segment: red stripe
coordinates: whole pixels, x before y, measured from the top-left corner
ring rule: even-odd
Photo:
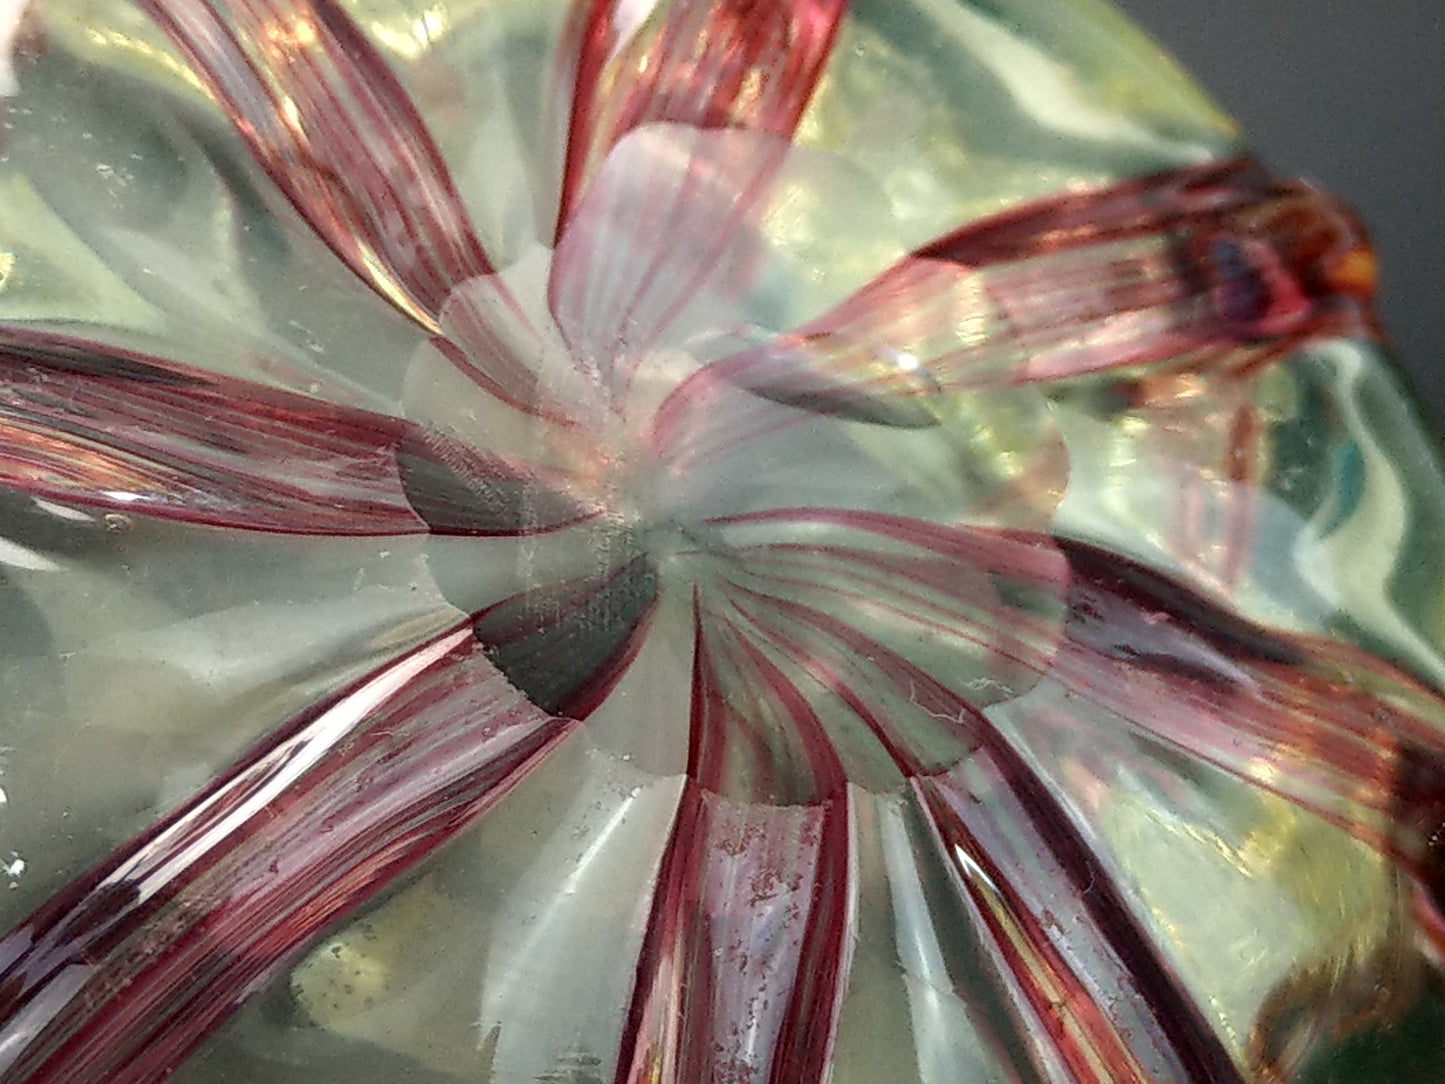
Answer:
[[[0,1074],[12,1084],[147,1084],[163,1077],[225,1020],[242,1000],[287,966],[295,950],[472,823],[555,748],[574,724],[547,716],[524,701],[486,660],[465,624],[406,654],[273,733],[201,793],[81,877],[0,941]]]
[[[494,536],[537,534],[595,517],[599,509],[572,496],[565,478],[500,456],[480,453],[407,421],[337,405],[80,339],[8,328],[0,333],[0,482],[21,493],[84,506],[232,529],[332,535],[432,533]]]

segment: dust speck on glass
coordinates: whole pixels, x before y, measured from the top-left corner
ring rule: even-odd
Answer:
[[[1438,452],[1392,375],[1372,308],[1375,260],[1358,221],[1320,190],[1273,176],[1160,49],[1095,0],[0,0],[0,930],[0,1079],[17,1084],[443,1084],[895,1084],[1338,1084],[1443,1078],[1439,963],[1445,944],[1445,491]]]

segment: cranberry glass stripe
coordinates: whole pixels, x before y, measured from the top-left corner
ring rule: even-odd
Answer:
[[[9,1079],[134,1082],[158,1079],[336,914],[364,900],[457,832],[508,789],[571,728],[521,699],[484,657],[469,627],[434,639],[274,733],[222,779],[86,875],[0,942],[0,997],[7,1022],[0,1067]]]

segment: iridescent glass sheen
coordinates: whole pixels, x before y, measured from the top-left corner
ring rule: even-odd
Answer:
[[[1413,1048],[1437,1019],[1445,806],[1445,616],[1441,463],[1384,360],[1372,307],[1374,257],[1355,218],[1319,190],[1274,178],[1159,50],[1096,0],[53,0],[31,0],[7,25],[0,219],[0,855],[0,1075],[8,1082],[645,1081],[702,1084],[1360,1081],[1441,1070]]]

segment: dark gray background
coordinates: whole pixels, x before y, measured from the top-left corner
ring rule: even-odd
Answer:
[[[1381,262],[1381,311],[1396,353],[1440,431],[1445,428],[1445,0],[1115,0],[1191,71],[1225,109],[1241,121],[1255,152],[1281,172],[1317,182],[1356,208],[1371,232]]]

